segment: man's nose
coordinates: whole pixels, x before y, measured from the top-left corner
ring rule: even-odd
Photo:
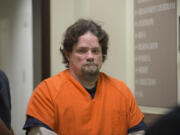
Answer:
[[[93,51],[88,51],[87,54],[87,60],[90,61],[94,61],[94,56],[92,52]]]

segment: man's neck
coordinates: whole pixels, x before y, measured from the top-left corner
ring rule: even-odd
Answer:
[[[79,81],[83,86],[84,87],[88,89],[93,89],[91,88],[95,87],[97,80],[98,79],[90,81],[81,80]]]
[[[90,89],[94,87],[95,86],[99,75],[93,76],[83,75],[79,76],[75,74],[75,73],[70,70],[70,72],[75,79],[84,87]]]

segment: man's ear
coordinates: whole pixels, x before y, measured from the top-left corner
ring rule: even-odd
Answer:
[[[66,51],[64,51],[64,54],[67,60],[69,61],[70,55],[70,53]]]

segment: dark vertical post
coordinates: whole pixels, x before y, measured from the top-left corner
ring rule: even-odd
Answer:
[[[34,79],[33,84],[35,88],[40,82],[42,80],[50,76],[50,0],[34,0],[32,1],[33,9],[33,64],[34,74],[33,72]]]
[[[41,18],[42,22],[41,20],[42,28],[42,78],[41,78],[42,80],[50,76],[50,0],[41,0],[42,6],[42,14]]]

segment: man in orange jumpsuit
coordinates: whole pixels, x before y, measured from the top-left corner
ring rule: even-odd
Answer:
[[[143,134],[145,126],[143,119],[144,117],[137,105],[133,95],[124,82],[120,81],[101,72],[100,71],[102,64],[105,60],[107,55],[108,43],[109,38],[106,32],[98,24],[91,20],[80,19],[68,28],[64,36],[63,45],[60,49],[64,59],[63,63],[66,64],[67,69],[54,76],[47,79],[41,82],[34,91],[29,102],[26,115],[28,116],[24,128],[28,131],[26,133],[35,135],[39,133],[43,134],[74,135],[114,135]]]

